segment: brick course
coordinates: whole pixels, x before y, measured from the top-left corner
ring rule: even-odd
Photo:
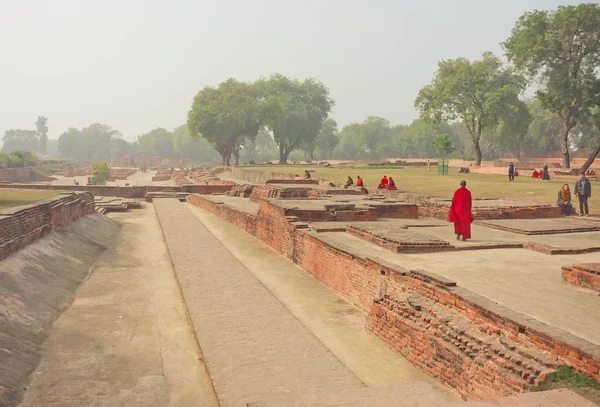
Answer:
[[[570,267],[564,266],[561,269],[562,276],[563,280],[571,284],[600,291],[600,263],[590,263],[586,264],[577,264]]]
[[[259,210],[255,218],[225,205],[218,205],[200,197],[192,202],[242,227],[299,265],[326,285],[369,314],[367,328],[427,372],[451,385],[458,386],[457,381],[468,383],[458,390],[467,397],[476,398],[507,395],[525,390],[529,386],[537,384],[554,364],[549,361],[570,366],[582,373],[600,381],[600,347],[568,333],[511,310],[461,287],[457,287],[456,283],[434,274],[418,270],[406,270],[378,259],[361,258],[328,243],[322,234],[309,230],[301,218],[266,200],[259,200]],[[511,352],[508,360],[497,354],[493,358],[485,352],[474,356],[458,347],[459,351],[449,349],[450,342],[422,327],[410,326],[409,320],[402,322],[382,304],[373,300],[385,297],[409,295],[420,296],[445,313],[450,313],[468,325],[464,332],[479,332],[486,337],[487,348],[479,344],[480,348],[495,351],[489,345],[493,340],[502,341]],[[530,363],[522,357],[535,360]]]
[[[86,214],[94,213],[95,209],[94,198],[92,194],[88,192],[65,194],[58,197],[46,200],[33,204],[7,209],[0,211],[0,260],[4,259],[43,236],[68,225]]]

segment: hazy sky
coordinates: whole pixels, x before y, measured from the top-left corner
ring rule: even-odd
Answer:
[[[555,8],[558,4],[577,4],[581,1],[557,0],[262,0],[95,0],[0,0],[0,134],[11,128],[33,128],[38,115],[47,115],[51,138],[56,138],[70,126],[81,127],[98,121],[119,129],[128,141],[155,127],[173,128],[184,123],[194,95],[204,86],[217,84],[230,77],[251,81],[274,72],[297,78],[315,77],[325,82],[336,102],[332,116],[342,125],[373,115],[386,117],[393,123],[408,123],[417,116],[412,104],[419,88],[430,82],[438,60],[463,56],[476,59],[485,50],[501,53],[499,42],[506,39],[516,19],[526,10]]]

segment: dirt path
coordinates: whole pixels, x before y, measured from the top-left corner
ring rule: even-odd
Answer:
[[[72,306],[55,321],[52,333],[45,343],[41,361],[26,392],[22,406],[197,406],[216,407],[217,403],[190,324],[153,206],[148,204],[144,209],[113,215],[123,226],[119,242],[104,253],[94,268],[90,278],[79,288]]]

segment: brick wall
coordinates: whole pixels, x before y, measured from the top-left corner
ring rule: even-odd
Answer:
[[[251,218],[225,205],[202,206],[242,227],[296,263],[352,303],[369,313],[367,328],[393,348],[401,352],[415,364],[433,376],[455,387],[465,396],[477,399],[516,393],[536,384],[558,364],[566,364],[599,381],[600,347],[559,329],[547,325],[497,304],[465,289],[446,279],[423,271],[409,271],[382,261],[359,257],[331,245],[318,234],[307,229],[301,219],[266,201],[260,201],[253,231]],[[385,307],[380,298],[407,295],[422,297],[421,302],[428,301],[435,315],[452,314],[455,319],[460,318],[460,325],[432,326],[430,314],[426,316],[416,325],[416,316],[407,312],[405,316]],[[453,331],[461,336],[449,337]]]
[[[6,209],[0,212],[0,261],[48,233],[68,225],[86,214],[93,213],[95,208],[93,195],[87,191],[82,193],[66,194],[54,198],[29,205]]]
[[[600,263],[590,263],[588,264],[577,264],[570,267],[564,266],[561,270],[563,280],[571,284],[600,291]]]
[[[250,182],[254,184],[263,184],[270,180],[277,179],[288,179],[292,180],[296,178],[294,174],[281,173],[264,171],[257,170],[245,169],[239,167],[235,167],[231,170],[234,177]],[[304,170],[299,170],[299,176]]]
[[[147,192],[159,192],[166,188],[172,188],[176,186],[98,186],[76,185],[47,185],[25,184],[0,184],[0,188],[19,189],[35,189],[82,192],[86,191],[90,192],[95,196],[114,196],[126,198],[144,198]],[[187,185],[182,187],[184,191],[201,194],[226,193],[230,191],[234,185]]]
[[[256,216],[246,212],[244,212],[223,203],[219,203],[206,199],[199,195],[192,194],[187,197],[187,201],[193,204],[230,222],[231,223],[240,227],[247,232],[253,235],[256,235]]]

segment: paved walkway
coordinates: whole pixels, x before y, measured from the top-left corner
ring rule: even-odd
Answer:
[[[247,402],[272,399],[276,395],[332,390],[338,391],[364,386],[362,382],[352,373],[207,230],[183,204],[174,199],[159,199],[154,203],[191,318],[221,407],[242,406]]]
[[[150,204],[143,208],[128,212],[111,213],[110,217],[122,224],[121,235],[115,245],[102,254],[87,280],[77,290],[73,303],[53,324],[51,334],[44,343],[42,357],[27,388],[21,407],[129,407],[133,406],[156,407],[219,407],[200,353],[194,331],[187,317],[186,310],[154,209]]]

